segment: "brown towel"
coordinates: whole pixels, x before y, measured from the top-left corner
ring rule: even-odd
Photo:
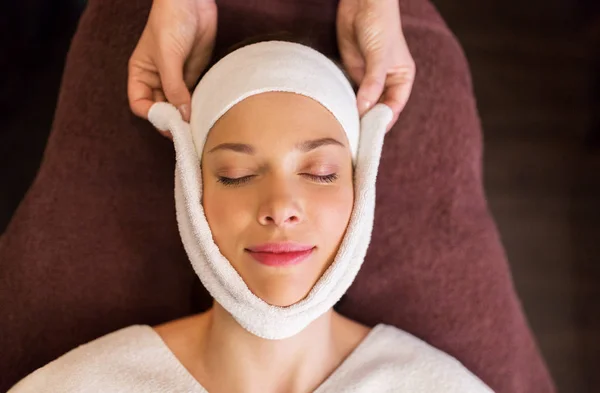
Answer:
[[[53,129],[38,175],[0,242],[0,303],[3,317],[0,338],[0,391],[4,391],[20,378],[78,345],[125,326],[137,323],[158,324],[205,308],[210,301],[188,263],[177,232],[173,196],[173,146],[146,122],[131,115],[126,98],[127,62],[146,21],[151,0],[90,0],[69,52]],[[396,325],[455,356],[499,393],[551,393],[555,389],[539,354],[514,291],[507,262],[485,200],[481,179],[481,133],[467,64],[460,47],[433,7],[425,0],[402,0],[403,25],[418,71],[412,97],[395,128],[387,135],[379,177],[375,226],[372,244],[364,267],[337,309],[350,317],[371,325],[381,322]],[[335,55],[335,0],[266,0],[262,1],[220,0],[217,52],[251,35],[284,30],[312,37],[316,47],[328,55]]]

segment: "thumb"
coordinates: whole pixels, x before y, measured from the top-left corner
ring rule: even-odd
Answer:
[[[378,101],[382,94],[385,86],[386,76],[386,68],[384,62],[384,55],[382,50],[376,50],[365,54],[365,62],[366,64],[364,76],[360,84],[357,94],[357,102],[360,114],[362,115]]]
[[[191,98],[190,93],[183,79],[183,71],[184,61],[183,57],[175,56],[172,54],[164,54],[163,60],[159,66],[159,70],[161,81],[162,89],[168,102],[175,106],[180,112],[184,120],[189,122],[190,118],[190,104]]]

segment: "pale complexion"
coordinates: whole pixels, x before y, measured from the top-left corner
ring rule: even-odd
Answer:
[[[292,93],[270,92],[249,97],[233,107],[211,129],[205,145],[202,159],[203,205],[216,244],[255,295],[272,305],[288,306],[302,300],[333,261],[349,221],[354,201],[351,156],[345,132],[332,114],[319,103],[307,97]],[[369,329],[330,310],[297,335],[283,340],[265,340],[247,332],[217,302],[209,312],[156,327],[157,331],[185,367],[210,393],[227,392],[267,393],[276,392],[312,392],[329,376],[364,338]],[[316,246],[313,254],[299,265],[284,267],[265,266],[253,259],[245,250],[255,245],[281,241],[293,241]]]

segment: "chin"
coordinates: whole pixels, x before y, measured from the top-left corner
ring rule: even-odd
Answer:
[[[309,263],[304,263],[291,267],[279,269],[270,267],[264,267],[249,269],[243,267],[239,270],[242,278],[252,293],[270,305],[281,307],[287,307],[295,304],[303,300],[308,295],[330,263],[323,264],[321,260],[316,259]]]
[[[290,306],[299,302],[307,296],[311,288],[309,287],[302,290],[298,288],[295,289],[289,288],[263,288],[255,290],[250,288],[253,293],[267,303],[274,306],[285,307]]]

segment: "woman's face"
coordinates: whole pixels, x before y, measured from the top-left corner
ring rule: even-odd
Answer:
[[[203,204],[214,241],[254,294],[271,305],[289,306],[304,298],[334,259],[350,219],[354,199],[351,154],[345,132],[333,115],[315,100],[298,94],[281,92],[268,92],[249,97],[237,104],[218,120],[209,133],[202,156]]]

